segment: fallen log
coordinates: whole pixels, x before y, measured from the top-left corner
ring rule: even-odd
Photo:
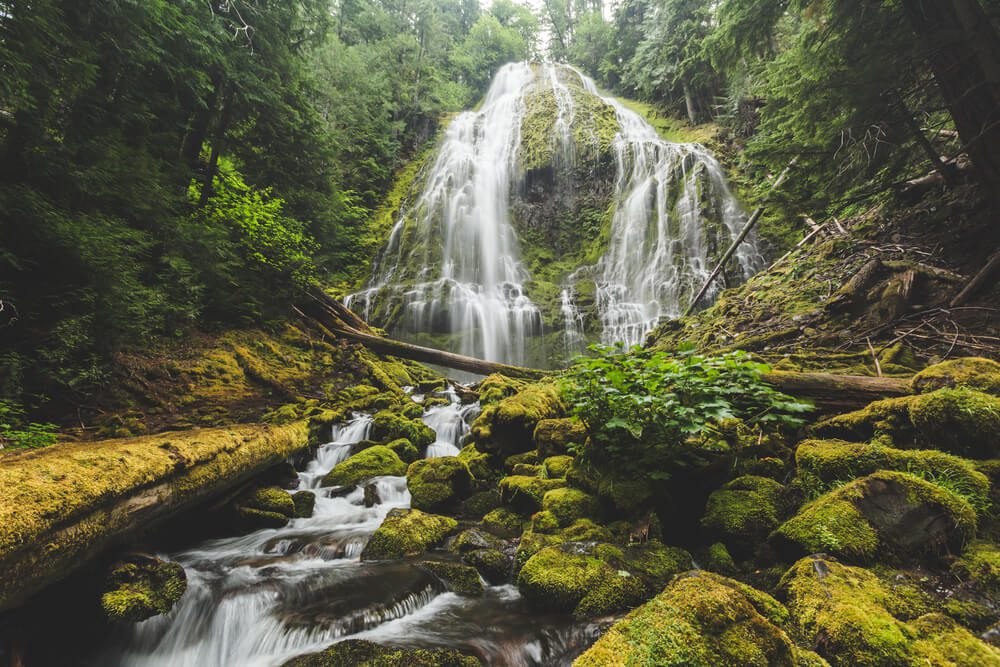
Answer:
[[[309,430],[305,421],[281,426],[251,424],[91,442],[63,443],[37,450],[9,454],[0,459],[0,589],[0,611],[16,607],[43,588],[62,579],[106,551],[180,513],[223,494],[308,446]]]

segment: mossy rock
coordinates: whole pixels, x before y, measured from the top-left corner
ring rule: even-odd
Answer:
[[[256,488],[241,497],[234,503],[240,526],[245,530],[253,530],[265,528],[279,528],[285,526],[291,518],[296,517],[296,510],[293,498],[287,491],[277,487]]]
[[[567,455],[558,455],[545,458],[543,464],[545,472],[545,476],[551,478],[566,478],[568,472],[574,461],[574,457]]]
[[[475,492],[462,502],[459,509],[459,513],[463,518],[474,519],[480,519],[490,512],[500,507],[502,503],[500,495],[496,489],[491,490]]]
[[[704,556],[704,566],[707,570],[729,576],[733,574],[737,571],[737,566],[732,556],[724,543],[718,542],[709,546],[706,550]]]
[[[301,490],[291,495],[294,507],[294,516],[298,518],[310,518],[314,510],[316,497],[314,492],[306,490]]]
[[[729,546],[744,553],[749,553],[779,526],[787,513],[787,504],[784,487],[772,479],[748,475],[734,479],[710,495],[701,521],[702,526],[721,539]]]
[[[430,572],[436,577],[451,591],[461,595],[472,596],[482,595],[484,591],[477,569],[471,566],[458,563],[441,561],[422,561],[419,566]]]
[[[493,548],[471,550],[463,554],[462,561],[475,568],[484,579],[493,585],[500,585],[508,582],[510,577],[512,562],[512,558],[499,549]]]
[[[1000,431],[1000,397],[969,389],[941,389],[925,394],[876,401],[862,410],[829,418],[817,424],[813,429],[820,437],[845,439],[852,441],[866,441],[877,436],[889,437],[895,447],[938,449],[968,458],[987,459],[1000,457],[1000,441],[995,434]]]
[[[435,442],[436,436],[433,430],[417,418],[413,418],[402,415],[393,409],[380,411],[374,416],[371,429],[372,439],[382,442],[394,441],[402,438],[407,440],[420,451],[424,449]],[[418,409],[418,417],[420,413]]]
[[[660,594],[619,621],[587,651],[574,662],[574,667],[604,667],[608,665],[655,665],[659,667],[708,667],[712,666],[751,667],[797,667],[808,664],[823,665],[823,660],[811,662],[780,627],[782,606],[768,595],[733,580],[706,571],[692,571],[679,576]]]
[[[520,465],[540,465],[542,460],[537,450],[532,449],[528,451],[508,456],[504,459],[503,470],[511,474],[515,468]]]
[[[377,445],[361,451],[336,465],[323,479],[323,486],[343,486],[352,487],[365,480],[380,476],[401,476],[406,474],[407,466],[395,452],[385,446]]]
[[[518,463],[512,466],[511,474],[515,476],[542,476],[543,467],[540,464]]]
[[[599,505],[597,499],[589,494],[574,488],[558,488],[546,492],[542,500],[542,508],[552,514],[559,527],[565,527],[582,518],[595,518],[599,511]]]
[[[386,447],[396,453],[404,463],[412,463],[420,458],[420,452],[416,446],[411,443],[407,438],[398,438],[385,444]]]
[[[598,493],[600,486],[600,478],[594,471],[577,460],[574,461],[566,472],[565,477],[569,485],[593,494]]]
[[[797,514],[779,527],[770,537],[771,543],[784,553],[809,553],[826,552],[849,560],[869,561],[877,557],[902,559],[959,550],[976,532],[976,514],[967,501],[950,491],[918,477],[904,473],[881,471],[855,481],[828,493],[802,507]]]
[[[461,553],[474,550],[494,548],[498,549],[503,546],[504,541],[496,536],[478,527],[473,527],[463,531],[456,537],[451,546],[451,550]]]
[[[397,508],[390,511],[381,525],[373,534],[362,552],[361,560],[385,560],[419,555],[440,544],[458,527],[458,522],[448,517],[424,513],[418,510]]]
[[[507,397],[514,395],[524,387],[526,383],[524,381],[511,378],[498,374],[491,374],[481,380],[475,388],[479,395],[480,404],[484,407],[496,403]]]
[[[597,491],[600,497],[610,502],[614,507],[627,516],[635,516],[647,509],[652,503],[655,495],[653,485],[645,480],[633,479],[623,479],[610,476],[605,476],[600,478]]]
[[[542,508],[543,499],[546,493],[554,489],[560,488],[566,485],[565,480],[557,479],[548,479],[532,476],[519,476],[515,475],[502,478],[499,483],[499,489],[503,502],[518,510],[526,513],[536,511]]]
[[[365,640],[349,639],[332,645],[321,652],[299,656],[284,663],[282,667],[478,667],[482,664],[480,660],[453,649],[422,649],[389,647]]]
[[[492,405],[487,406],[472,425],[472,435],[479,449],[485,452],[497,452],[504,456],[525,451],[534,448],[533,434],[539,420],[561,417],[565,409],[557,386],[551,383],[537,383],[525,387],[515,395],[504,398]]]
[[[799,474],[815,477],[826,487],[870,474],[879,470],[894,470],[947,480],[954,487],[959,488],[979,507],[988,503],[990,483],[986,476],[977,470],[973,462],[947,453],[934,450],[902,450],[886,446],[876,441],[869,444],[850,443],[840,440],[807,440],[800,443],[796,451],[796,462]]]
[[[485,482],[499,477],[499,473],[494,466],[490,455],[479,451],[474,444],[468,444],[459,451],[458,458],[464,462],[476,482]]]
[[[438,457],[418,460],[411,464],[406,471],[407,483],[411,496],[411,507],[425,511],[436,511],[446,508],[456,508],[459,502],[470,494],[472,477],[466,464],[459,457]]]
[[[580,519],[564,529],[547,532],[537,532],[530,527],[523,533],[515,551],[514,564],[515,571],[519,571],[526,561],[543,549],[552,546],[556,546],[566,543],[582,543],[591,544],[610,543],[614,538],[613,533],[607,528],[588,519]]]
[[[484,529],[489,532],[500,537],[511,538],[521,535],[524,528],[525,518],[523,515],[516,513],[507,508],[501,507],[487,513],[481,520],[481,524]]]
[[[810,556],[799,561],[784,575],[777,588],[783,596],[797,630],[835,667],[851,665],[872,665],[878,667],[908,667],[915,665],[1000,665],[1000,650],[990,647],[939,613],[925,615],[908,624],[893,616],[890,609],[899,605],[893,593],[885,588],[874,574],[861,568],[844,565],[820,556]]]
[[[574,611],[575,615],[601,615],[623,610],[641,602],[645,587],[628,572],[617,571],[604,561],[593,555],[594,546],[583,543],[566,543],[542,549],[528,559],[520,570],[517,581],[519,590],[533,607],[553,611]],[[625,583],[614,581],[619,578],[631,578],[634,582]]]
[[[969,582],[977,592],[995,600],[1000,599],[1000,548],[996,543],[980,540],[969,543],[961,556],[951,565],[951,573],[961,580]]]
[[[546,533],[550,534],[558,532],[560,525],[555,515],[548,511],[543,511],[532,514],[529,530],[535,533]]]
[[[542,419],[536,425],[533,436],[536,445],[540,453],[546,457],[565,454],[569,451],[570,445],[582,445],[587,436],[586,429],[582,422],[576,417],[549,419]]]
[[[654,595],[663,589],[673,577],[694,567],[694,562],[690,553],[678,547],[667,546],[658,540],[652,539],[642,544],[634,544],[620,547],[604,543],[598,547],[597,553],[604,560],[619,570],[626,570],[641,580],[646,587],[648,596]]]
[[[105,584],[105,591],[101,598],[102,607],[109,620],[128,623],[136,623],[158,615],[168,613],[181,598],[187,587],[187,581],[183,567],[176,563],[163,561],[152,557],[137,555],[120,562],[114,566]]]
[[[966,357],[947,361],[933,365],[917,373],[910,382],[914,393],[925,393],[944,388],[957,388],[962,387],[1000,396],[1000,363],[994,360],[978,357]]]

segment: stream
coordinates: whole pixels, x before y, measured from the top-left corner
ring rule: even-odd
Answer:
[[[115,636],[94,664],[142,667],[276,666],[299,654],[319,651],[340,639],[359,638],[396,646],[456,648],[480,657],[486,664],[508,666],[567,665],[597,637],[598,625],[576,623],[567,615],[541,614],[529,609],[514,585],[488,586],[481,597],[461,596],[447,591],[438,580],[411,561],[362,562],[359,555],[390,509],[409,507],[410,498],[405,477],[375,477],[380,503],[366,509],[362,484],[345,496],[319,486],[326,473],[350,454],[351,446],[367,438],[372,421],[371,415],[356,413],[350,421],[333,427],[331,442],[320,446],[299,477],[298,489],[310,489],[317,495],[313,517],[292,520],[286,527],[207,541],[181,552],[160,555],[183,565],[188,579],[188,589],[171,613],[130,626]],[[451,387],[444,394],[451,402],[426,409],[423,421],[437,433],[437,441],[426,449],[425,457],[456,455],[478,411],[478,404],[463,405]]]

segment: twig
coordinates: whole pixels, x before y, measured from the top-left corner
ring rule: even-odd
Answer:
[[[868,349],[872,356],[877,376],[881,377],[883,376],[880,363],[873,347],[871,343],[870,337],[866,337],[866,342]]]

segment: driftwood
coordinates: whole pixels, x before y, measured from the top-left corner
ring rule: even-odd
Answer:
[[[993,274],[1000,270],[1000,249],[993,253],[984,266],[964,287],[950,302],[950,307],[956,307],[964,304],[980,289],[987,283]]]

